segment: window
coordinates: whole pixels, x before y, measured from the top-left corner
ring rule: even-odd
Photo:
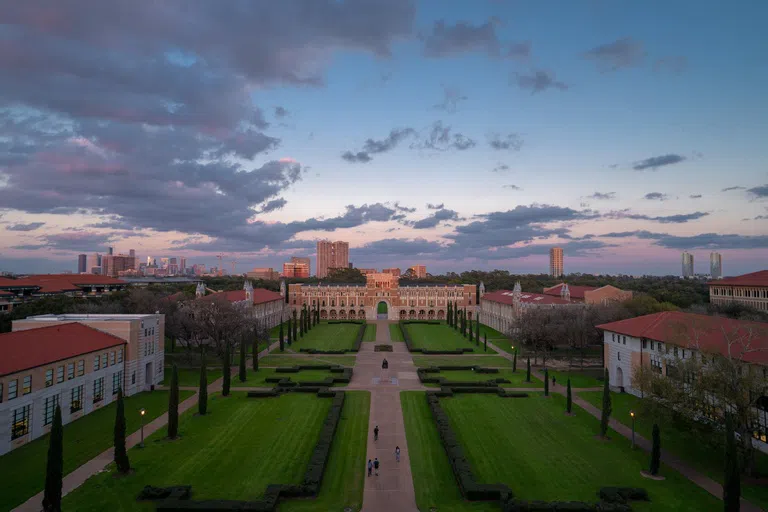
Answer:
[[[121,388],[122,384],[123,371],[119,371],[113,374],[112,390],[112,394],[115,395],[118,393],[119,388]]]
[[[626,345],[626,336],[621,337],[623,338],[623,344]]]
[[[98,371],[100,368],[100,359],[99,355],[95,355],[97,356],[94,356],[93,369],[94,371]]]
[[[80,385],[72,389],[71,392],[70,413],[74,413],[81,410],[83,406],[82,403],[84,392],[84,385]]]
[[[68,363],[67,368],[67,380],[70,380],[74,378],[74,363]]]
[[[617,353],[617,357],[618,361],[621,361],[621,353],[619,353],[621,352]]]
[[[660,374],[662,373],[662,367],[661,360],[655,357],[651,359],[651,365],[653,370]]]
[[[132,384],[136,384],[136,374],[134,371],[132,374]]]
[[[13,440],[24,436],[29,433],[29,425],[31,404],[26,405],[13,411],[12,433],[11,438]]]
[[[24,378],[22,391],[24,395],[28,394],[31,392],[32,384],[32,377],[33,376],[29,375],[25,377]]]
[[[661,343],[658,343],[657,346],[658,352],[662,353],[663,348]]]
[[[644,339],[642,341],[642,348],[645,349],[647,348],[647,341],[648,340]]]
[[[115,352],[113,351],[111,351],[109,355],[109,362],[110,366],[114,365],[115,364],[116,356]]]
[[[102,368],[106,368],[107,366],[107,353],[103,353],[101,357],[101,366]]]
[[[84,375],[84,359],[82,359],[78,361],[77,366],[77,375],[80,376]]]
[[[93,402],[95,403],[100,401],[103,399],[104,391],[104,377],[95,380],[93,384]]]
[[[49,387],[53,385],[53,368],[46,370],[45,379],[45,387]]]
[[[3,384],[4,383],[0,382],[0,403],[4,402],[3,401]]]
[[[674,347],[673,350],[673,354],[676,358],[678,355],[678,347]]]
[[[59,394],[46,398],[44,404],[44,425],[50,425],[53,421],[54,415],[56,407],[59,403]]]
[[[121,347],[117,352],[117,363],[122,363],[123,359],[123,351]]]
[[[654,343],[652,340],[650,343],[650,349],[653,350],[654,350]]]

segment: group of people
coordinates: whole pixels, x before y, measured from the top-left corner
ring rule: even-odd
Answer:
[[[368,476],[370,477],[374,473],[377,477],[379,473],[380,462],[377,457],[372,460],[370,458],[367,463]],[[395,446],[395,454],[396,462],[399,463],[400,461],[400,454],[401,452],[399,446]],[[379,428],[377,424],[373,430],[374,436],[374,441],[378,441]]]

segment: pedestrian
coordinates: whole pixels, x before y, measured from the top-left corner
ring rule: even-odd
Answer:
[[[372,473],[373,465],[371,459],[369,459],[367,465],[368,473],[368,477],[370,477]]]
[[[376,458],[374,459],[374,463],[375,475],[378,476],[379,474],[379,463],[378,458]]]
[[[399,446],[396,446],[395,453],[396,458],[396,462],[400,463],[400,450]]]
[[[556,383],[556,378],[554,374],[552,377],[552,379],[553,387]]]
[[[377,441],[379,432],[379,430],[378,426],[375,426],[374,431],[374,441]]]

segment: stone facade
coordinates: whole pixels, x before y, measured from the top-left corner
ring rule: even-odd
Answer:
[[[714,304],[724,305],[731,302],[735,302],[749,306],[762,311],[768,311],[768,270],[761,271],[734,277],[726,278],[709,282],[710,302]]]

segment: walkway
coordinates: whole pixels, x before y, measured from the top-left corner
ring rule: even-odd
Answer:
[[[389,321],[377,320],[376,342],[364,342],[358,352],[352,381],[346,389],[370,390],[371,396],[367,452],[370,459],[378,458],[381,464],[378,476],[366,477],[362,512],[417,512],[414,489],[400,397],[401,390],[424,389],[419,382],[411,356],[403,342],[391,342],[389,331]],[[375,344],[388,344],[393,346],[393,352],[374,352]],[[401,461],[397,464],[394,453],[397,445],[401,450]],[[379,426],[379,441],[373,441],[373,428]],[[389,370],[382,370],[381,365],[384,358],[389,362]]]

